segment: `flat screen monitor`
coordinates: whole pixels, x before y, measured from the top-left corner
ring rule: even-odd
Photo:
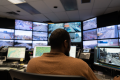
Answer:
[[[29,49],[33,48],[32,47],[32,41],[27,41],[19,40],[15,40],[14,42],[14,46],[24,46]]]
[[[83,31],[83,40],[92,40],[97,39],[97,29],[92,29],[94,30]]]
[[[78,32],[74,33],[69,33],[71,40],[71,42],[81,42],[81,32]]]
[[[32,45],[33,49],[35,46],[47,46],[48,45],[48,41],[33,41],[33,47]]]
[[[44,41],[45,40],[46,42],[48,33],[46,32],[33,32],[33,40],[38,40],[38,41],[40,40]]]
[[[8,29],[0,28],[0,39],[14,39],[14,29]]]
[[[97,28],[97,18],[91,18],[93,19],[88,19],[90,20],[83,21],[83,30],[94,29],[92,28]]]
[[[97,29],[97,35],[98,39],[112,38],[118,38],[118,32],[117,25],[111,25],[113,26],[109,26],[100,28]]]
[[[32,40],[32,31],[27,31],[19,30],[15,30],[15,39],[26,40]]]
[[[97,40],[94,40],[90,41],[83,41],[83,49],[94,49],[95,46],[96,48],[97,44]]]
[[[43,31],[47,32],[48,28],[48,24],[46,23],[33,22],[33,31]]]
[[[98,40],[98,46],[118,46],[118,39],[107,39],[105,40]]]
[[[7,59],[20,60],[20,58],[21,58],[25,59],[25,55],[26,47],[8,47]]]
[[[68,32],[81,32],[81,22],[68,22],[70,23],[65,23],[64,25],[64,29]]]
[[[51,49],[51,47],[49,46],[35,46],[34,49],[33,57],[38,57],[43,55],[43,53],[49,53]]]
[[[69,54],[70,57],[72,57],[76,58],[76,46],[71,46]]]
[[[120,57],[119,59],[120,51],[120,47],[99,47],[96,49],[97,53],[97,54],[94,55],[94,64],[96,62],[97,63],[101,63],[101,65],[106,65],[102,63],[110,64],[105,66],[111,67],[113,67],[108,65],[113,65],[120,66]]]
[[[57,23],[55,24],[49,24],[49,33],[51,33],[55,30],[59,28],[64,29],[64,24],[62,23]]]
[[[14,40],[0,40],[0,47],[3,46],[13,46],[14,42]]]
[[[22,30],[32,30],[32,22],[30,21],[17,20],[15,20],[15,29]]]
[[[119,37],[120,39],[120,23],[118,26]]]

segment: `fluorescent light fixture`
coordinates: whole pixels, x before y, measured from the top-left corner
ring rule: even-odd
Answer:
[[[18,4],[25,3],[27,1],[23,0],[7,0],[10,2],[14,4]]]

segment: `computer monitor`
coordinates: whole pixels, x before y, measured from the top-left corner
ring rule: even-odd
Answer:
[[[38,57],[43,55],[43,53],[49,53],[51,49],[51,47],[49,46],[35,46],[34,48],[33,57]]]
[[[69,54],[70,57],[72,57],[76,58],[76,46],[71,46]]]
[[[68,32],[81,32],[81,22],[68,22],[70,23],[65,23],[64,25],[64,29]]]
[[[101,65],[109,67],[120,66],[120,56],[119,58],[120,54],[120,47],[118,46],[109,46],[103,47],[105,46],[101,46],[99,47],[95,47],[94,60],[94,64],[96,64],[96,63]]]
[[[23,58],[25,61],[25,55],[26,47],[8,47],[7,59],[20,60],[20,58]]]
[[[20,30],[32,30],[32,22],[30,21],[17,20],[15,20],[15,29]]]
[[[92,28],[97,28],[97,18],[93,18],[88,20],[83,21],[83,30],[94,29]]]

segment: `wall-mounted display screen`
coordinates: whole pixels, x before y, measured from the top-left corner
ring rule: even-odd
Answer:
[[[62,23],[58,23],[56,24],[49,24],[49,33],[51,33],[55,30],[59,28],[64,29],[64,24]]]
[[[98,39],[112,38],[118,38],[118,32],[117,25],[112,25],[114,26],[110,26],[99,28],[97,30],[97,35]]]
[[[47,40],[47,37],[48,33],[46,32],[33,32],[33,40],[44,40],[42,41]]]
[[[65,22],[64,27],[67,32],[81,32],[81,22],[68,22],[70,23],[66,23]]]
[[[74,33],[69,33],[71,40],[71,42],[81,42],[81,32],[78,32]]]
[[[35,46],[47,46],[48,42],[49,41],[33,41],[33,47],[32,45],[33,49]]]
[[[97,28],[97,18],[91,18],[93,19],[88,19],[90,20],[83,21],[83,30],[94,29],[92,28]]]
[[[14,43],[13,40],[0,40],[0,47],[3,46],[13,46]]]
[[[118,46],[118,39],[108,39],[106,40],[98,40],[98,46]]]
[[[46,31],[47,33],[48,27],[47,29],[48,25],[49,24],[45,23],[33,22],[33,31]]]
[[[96,48],[97,44],[97,40],[94,40],[90,41],[83,41],[83,49],[94,49],[95,46]]]
[[[94,30],[83,31],[83,40],[92,40],[97,39],[97,29],[92,29]]]
[[[14,39],[14,30],[12,29],[8,29],[0,28],[0,39]]]
[[[15,29],[22,30],[32,30],[32,22],[30,21],[17,20],[15,20]]]
[[[24,46],[29,49],[33,48],[32,47],[32,41],[27,41],[19,40],[15,40],[14,45],[15,46]]]
[[[15,30],[15,39],[28,40],[32,40],[32,31],[25,31],[19,30]]]
[[[118,27],[119,37],[120,39],[120,25],[118,25]]]

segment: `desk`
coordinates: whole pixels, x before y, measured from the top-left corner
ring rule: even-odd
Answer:
[[[24,72],[24,70],[27,68],[20,69],[8,67],[0,67],[0,80],[12,80],[10,74],[9,75],[9,70],[12,69]]]

